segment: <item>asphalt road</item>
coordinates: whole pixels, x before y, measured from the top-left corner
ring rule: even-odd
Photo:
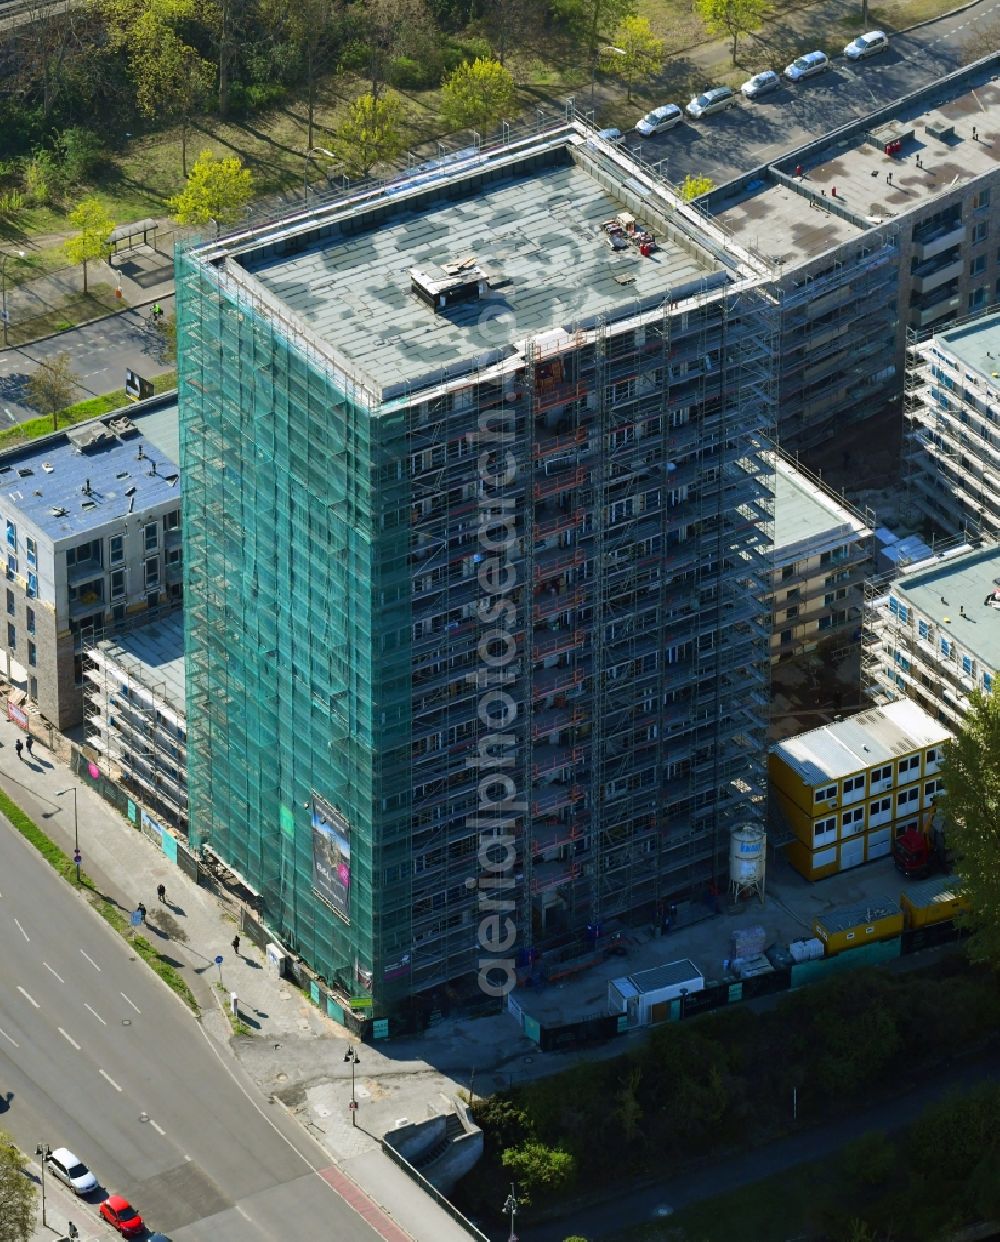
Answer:
[[[798,84],[783,82],[778,90],[753,103],[740,99],[738,106],[699,121],[685,121],[660,136],[644,139],[630,132],[625,144],[647,162],[660,165],[661,176],[677,184],[688,174],[709,176],[717,185],[780,156],[937,79],[961,66],[964,49],[979,29],[1000,20],[1000,0],[982,0],[978,5],[893,38],[888,51],[857,64],[839,55],[844,44],[817,37],[812,45],[799,48],[799,54],[819,48],[834,58],[830,70]],[[768,65],[766,57],[754,63],[754,72],[770,67],[781,73],[788,61]],[[686,105],[687,99],[664,99],[658,102]]]
[[[274,1105],[258,1100],[233,1059],[217,1051],[187,1011],[110,929],[7,827],[0,829],[0,1090],[0,1126],[10,1131],[23,1149],[33,1152],[37,1143],[68,1147],[93,1169],[106,1192],[126,1195],[150,1226],[176,1242],[284,1242],[293,1237],[378,1242],[380,1235],[348,1206],[325,1178],[339,1178],[328,1156]],[[103,1190],[71,1213],[83,1239],[114,1237],[96,1215]]]
[[[46,360],[62,352],[70,353],[80,387],[77,400],[113,391],[124,386],[126,369],[132,369],[145,378],[152,378],[171,368],[165,355],[162,336],[150,325],[148,308],[138,308],[117,314],[29,345],[0,350],[0,428],[39,416],[25,404],[26,384],[29,374]],[[165,310],[171,309],[173,299],[172,295],[159,298]]]

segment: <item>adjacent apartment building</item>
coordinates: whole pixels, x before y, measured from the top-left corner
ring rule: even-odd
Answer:
[[[894,581],[873,585],[866,608],[863,667],[869,695],[878,703],[906,697],[952,728],[960,723],[968,706],[968,695],[975,689],[992,694],[1000,662],[1000,548],[992,544],[977,548],[964,545],[912,568]]]
[[[890,854],[893,837],[922,822],[942,784],[936,777],[951,732],[915,702],[900,700],[774,743],[769,756],[770,791],[794,835],[786,850],[791,864],[807,879],[816,880]]]
[[[184,687],[183,616],[180,609],[135,628],[103,639],[87,649],[85,663],[85,705],[86,745],[105,759],[105,771],[160,822],[186,836],[188,831],[187,762]]]
[[[832,438],[845,421],[863,419],[903,392],[907,330],[946,324],[1000,299],[1000,241],[996,226],[1000,174],[994,150],[1000,128],[1000,54],[994,53],[975,63],[717,188],[699,201],[742,244],[760,252],[779,269],[781,290],[779,439],[784,448],[799,450]]]
[[[1000,313],[988,313],[924,339],[911,341],[908,364],[907,430],[904,446],[910,496],[916,507],[937,526],[951,533],[966,531],[995,540],[1000,539]]]
[[[82,720],[83,654],[85,646],[107,631],[126,628],[140,618],[176,607],[182,596],[179,474],[175,415],[168,402],[154,401],[147,406],[83,423],[0,454],[0,527],[6,558],[5,623],[1,632],[3,665],[9,684],[24,691],[30,706],[61,731]]]
[[[725,877],[730,828],[764,819],[772,460],[764,436],[774,428],[775,303],[768,268],[586,126],[574,121],[181,254],[178,274],[191,833],[262,895],[264,920],[334,986],[372,996],[375,1015],[443,987],[502,995],[519,960],[623,918],[642,918]]]
[[[864,583],[873,571],[872,548],[874,514],[864,513],[826,487],[821,480],[800,464],[790,462],[779,453],[775,455],[774,531],[772,585],[771,662],[775,663],[815,649],[819,643],[832,638],[850,639],[861,626],[864,601]]]

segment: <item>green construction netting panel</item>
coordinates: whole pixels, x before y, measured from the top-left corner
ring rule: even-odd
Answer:
[[[402,589],[408,529],[384,520],[380,505],[395,510],[406,500],[379,490],[379,478],[405,441],[405,429],[348,398],[334,376],[297,340],[219,281],[217,270],[189,250],[178,252],[178,324],[185,559],[188,743],[192,840],[209,845],[264,897],[265,917],[320,974],[355,991],[358,980],[379,994],[383,952],[377,901],[383,826],[409,823],[408,791],[389,791],[377,757],[409,742],[408,593]],[[313,866],[316,810],[340,824],[318,880]],[[394,914],[389,952],[409,935]]]

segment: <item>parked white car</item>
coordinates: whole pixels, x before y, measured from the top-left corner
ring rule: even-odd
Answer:
[[[733,90],[727,86],[720,86],[708,90],[699,96],[692,98],[686,108],[687,115],[695,120],[728,108],[737,104],[738,100]]]
[[[855,60],[863,59],[887,50],[889,43],[888,37],[885,32],[877,30],[859,36],[844,47],[844,55],[850,59]]]
[[[684,117],[679,105],[670,104],[656,108],[644,116],[635,126],[635,130],[643,136],[647,137],[670,129],[681,122]]]
[[[86,1195],[97,1189],[99,1184],[93,1173],[71,1152],[65,1148],[58,1148],[45,1155],[46,1168],[49,1172],[80,1196]]]
[[[753,100],[776,89],[780,86],[780,77],[774,70],[766,70],[755,75],[741,86],[741,92],[745,98]]]
[[[785,77],[794,82],[813,76],[826,70],[830,65],[829,59],[824,52],[818,50],[806,54],[798,58],[786,67],[784,71]]]

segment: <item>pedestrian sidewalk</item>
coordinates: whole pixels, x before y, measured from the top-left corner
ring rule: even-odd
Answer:
[[[238,957],[231,947],[237,923],[209,891],[197,885],[169,860],[158,844],[136,829],[36,738],[31,756],[16,757],[15,742],[25,734],[9,720],[0,720],[0,786],[70,858],[78,838],[83,870],[103,896],[115,904],[126,918],[141,902],[148,908],[144,936],[172,958],[200,1004],[202,1026],[213,1040],[240,1060],[246,1072],[267,1095],[286,1077],[282,1059],[286,1045],[292,1045],[317,1077],[325,1072],[335,1079],[333,1108],[343,1124],[328,1127],[312,1124],[312,1114],[291,1108],[336,1164],[364,1193],[367,1204],[364,1214],[389,1242],[397,1242],[400,1227],[417,1242],[468,1242],[469,1234],[384,1154],[375,1128],[365,1116],[355,1128],[349,1121],[350,1078],[342,1059],[351,1038],[287,980],[275,977],[255,947],[243,938]],[[376,1066],[386,1067],[389,1058],[367,1045],[361,1050],[358,1095],[362,1101],[379,1092],[368,1076]],[[234,1039],[228,1011],[231,990],[237,993],[241,1019],[253,1035]],[[37,1235],[37,1242],[59,1236],[50,1230]],[[157,886],[166,885],[165,902],[157,901]],[[66,900],[82,900],[67,886]],[[425,1117],[426,1101],[412,1114]],[[354,1203],[357,1190],[345,1195]]]

